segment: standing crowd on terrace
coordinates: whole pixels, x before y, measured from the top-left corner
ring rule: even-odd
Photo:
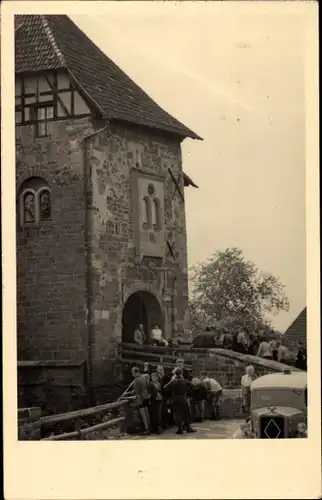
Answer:
[[[183,359],[178,357],[175,368],[169,373],[161,363],[153,373],[149,364],[145,362],[143,374],[136,366],[132,368],[133,383],[132,388],[136,398],[144,435],[152,433],[160,434],[165,430],[176,425],[178,434],[197,432],[192,426],[193,422],[201,422],[206,419],[215,420],[220,420],[220,403],[223,390],[218,381],[211,377],[205,372],[200,373],[200,377],[193,377],[190,368],[186,367]]]
[[[267,335],[263,334],[257,335],[249,332],[246,328],[242,329],[237,333],[230,333],[227,328],[216,329],[207,327],[205,331],[211,336],[213,333],[213,343],[212,347],[227,349],[232,351],[259,357],[263,359],[272,360],[287,364],[293,364],[297,368],[303,370],[307,370],[307,356],[306,349],[302,342],[298,343],[297,352],[293,355],[286,346],[283,337],[277,338],[271,338]],[[139,346],[146,345],[168,347],[177,347],[181,344],[186,344],[183,338],[179,337],[170,340],[166,340],[159,325],[154,325],[150,333],[145,333],[143,324],[139,324],[134,333],[134,342]],[[189,344],[193,347],[199,347],[196,341]]]

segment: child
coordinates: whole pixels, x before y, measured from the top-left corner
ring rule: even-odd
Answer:
[[[151,376],[151,380],[148,386],[148,391],[150,395],[150,403],[149,407],[150,413],[152,433],[153,432],[157,434],[161,434],[162,430],[161,429],[161,420],[162,402],[163,396],[162,398],[162,393],[161,386],[158,373],[154,372]]]
[[[233,436],[233,439],[247,439],[254,438],[253,432],[252,429],[252,424],[251,417],[248,417],[245,422],[241,424],[241,425],[235,432]]]

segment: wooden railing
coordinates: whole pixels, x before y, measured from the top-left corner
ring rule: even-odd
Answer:
[[[162,364],[166,367],[172,367],[178,357],[184,357],[186,365],[191,365],[191,359],[189,355],[193,352],[191,348],[182,346],[176,347],[161,347],[146,345],[142,346],[138,346],[134,344],[120,343],[118,353],[119,359],[130,363],[143,364],[146,362],[153,366],[157,366],[158,364]]]
[[[46,429],[61,423],[74,421],[74,430],[71,432],[66,432],[59,434],[53,434],[47,437],[42,437],[41,441],[74,440],[81,440],[85,436],[94,432],[106,430],[120,426],[121,428],[121,434],[124,430],[124,426],[126,419],[126,412],[125,410],[129,403],[135,401],[136,397],[134,396],[128,396],[129,393],[123,395],[119,400],[114,402],[60,414],[46,416],[40,418],[41,434],[42,435],[46,433]],[[102,414],[102,419],[104,418],[103,413],[108,414],[112,410],[120,410],[121,415],[119,417],[110,419],[88,427],[82,427],[85,418]],[[39,425],[39,421],[34,423],[34,425]]]

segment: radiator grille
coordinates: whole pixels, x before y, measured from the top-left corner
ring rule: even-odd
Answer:
[[[267,416],[261,417],[260,434],[260,438],[269,439],[279,439],[284,438],[284,426],[285,422],[283,417]]]

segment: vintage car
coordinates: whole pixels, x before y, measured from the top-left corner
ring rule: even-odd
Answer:
[[[307,420],[307,373],[298,371],[285,370],[284,372],[265,375],[258,378],[251,384],[251,420],[253,433],[255,438],[270,439],[292,438],[297,437],[298,425],[306,430]]]

